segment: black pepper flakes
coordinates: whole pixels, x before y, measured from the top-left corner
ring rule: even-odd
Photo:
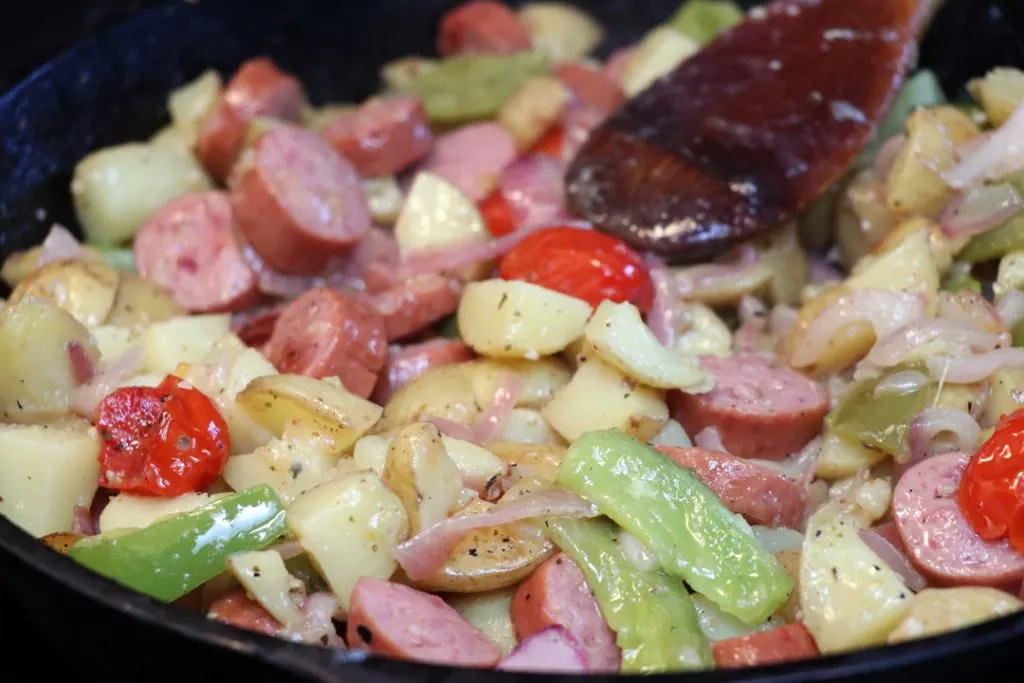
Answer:
[[[469,555],[473,557],[477,557],[478,556],[478,552],[476,548],[471,548],[467,551]]]

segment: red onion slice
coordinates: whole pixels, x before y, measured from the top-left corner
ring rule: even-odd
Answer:
[[[328,592],[317,592],[306,597],[299,609],[302,618],[300,623],[288,625],[283,635],[292,637],[302,642],[344,649],[345,643],[338,634],[333,622],[334,616],[340,614],[341,608],[337,597]]]
[[[91,420],[95,418],[100,402],[126,380],[136,374],[143,364],[143,352],[141,347],[136,346],[129,349],[109,364],[101,367],[99,371],[86,383],[73,390],[69,399],[69,408],[74,412]]]
[[[507,503],[502,503],[487,511],[478,514],[455,516],[434,524],[398,546],[393,554],[411,580],[421,580],[431,575],[444,565],[459,542],[468,534],[478,529],[513,523],[540,517],[594,517],[599,513],[592,504],[569,492],[560,489],[523,495]]]
[[[73,234],[60,224],[54,224],[43,242],[36,266],[41,267],[50,263],[58,261],[77,260],[87,258],[88,254]]]
[[[693,441],[696,446],[709,450],[728,453],[722,441],[718,430],[714,427],[706,427],[693,437]]]
[[[573,158],[589,137],[592,131],[602,124],[607,117],[606,113],[594,107],[587,106],[574,100],[567,108],[563,116],[563,126],[564,134],[562,158],[567,161]]]
[[[904,134],[897,134],[887,139],[879,148],[874,160],[874,170],[877,178],[884,181],[888,176],[897,157],[907,141],[907,136]]]
[[[465,441],[474,442],[475,438],[474,432],[472,428],[457,422],[443,418],[433,417],[424,418],[424,421],[437,427],[441,434],[448,437]]]
[[[1020,104],[1009,119],[998,129],[990,133],[987,139],[974,149],[966,153],[956,166],[944,174],[944,179],[954,188],[961,189],[1004,177],[1010,173],[1024,167],[1024,103]]]
[[[505,658],[496,666],[497,670],[539,673],[584,673],[590,670],[589,659],[586,652],[576,638],[562,626],[551,626],[527,637]]]
[[[83,385],[90,381],[95,375],[95,368],[93,363],[82,344],[76,341],[67,342],[66,349],[71,367],[73,377],[77,385]]]
[[[503,171],[501,182],[501,193],[513,215],[517,226],[521,228],[562,219],[568,219],[569,215],[564,207],[564,177],[565,164],[545,155],[535,154],[521,158],[514,162]]]
[[[931,356],[926,361],[930,372],[934,378],[958,384],[969,384],[985,380],[1000,369],[1024,367],[1024,348],[1002,348],[991,352],[977,355],[957,358],[945,356]]]
[[[880,368],[892,367],[901,363],[915,350],[926,344],[937,342],[941,343],[941,352],[951,355],[964,355],[971,352],[986,352],[994,350],[1000,346],[1003,340],[998,335],[982,331],[975,326],[964,321],[945,318],[939,318],[913,323],[903,327],[878,341],[863,361],[867,364]]]
[[[492,404],[484,410],[474,424],[473,429],[474,439],[477,444],[485,444],[494,440],[503,428],[523,391],[525,384],[523,378],[514,373],[507,372],[503,374],[501,381],[496,391]]]
[[[1015,188],[1006,183],[980,186],[972,189],[950,202],[939,220],[944,233],[952,237],[966,237],[981,233],[999,225],[1015,215],[1024,207],[1024,202]]]
[[[662,345],[672,349],[675,345],[678,327],[678,310],[676,304],[677,296],[671,274],[663,260],[653,253],[649,252],[644,255],[644,261],[654,285],[655,294],[652,306],[646,321],[649,328]]]
[[[71,532],[83,536],[94,536],[99,534],[99,528],[97,518],[93,514],[90,507],[79,505],[74,506],[74,516],[73,518]]]
[[[1007,292],[999,301],[996,306],[996,310],[999,316],[1008,329],[1012,329],[1017,323],[1024,319],[1024,292],[1014,289]]]
[[[924,410],[910,425],[908,436],[908,443],[910,450],[910,460],[905,463],[905,468],[909,468],[934,454],[932,450],[932,442],[939,434],[948,433],[953,435],[957,451],[973,452],[981,440],[981,429],[976,420],[966,412],[947,407],[937,406]]]
[[[918,593],[928,587],[927,581],[913,566],[904,552],[874,528],[870,528],[859,531],[860,537],[871,550],[903,580],[907,588]]]

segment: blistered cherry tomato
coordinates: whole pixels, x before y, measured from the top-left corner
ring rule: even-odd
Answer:
[[[495,237],[500,237],[516,230],[516,224],[510,208],[499,189],[494,191],[479,203],[479,208],[489,232]]]
[[[992,541],[1006,537],[1011,530],[1011,522],[1015,516],[1019,518],[1024,513],[1016,514],[1024,504],[1024,408],[1001,418],[993,434],[978,450],[970,460],[963,474],[959,494],[959,505],[968,522],[983,539]],[[1018,542],[1024,542],[1024,529],[1020,529],[1010,538],[1017,537]],[[1024,519],[1020,519],[1016,524],[1024,524]]]
[[[565,129],[561,124],[550,129],[548,133],[537,143],[532,150],[533,153],[542,154],[560,160],[563,158],[565,146]]]
[[[619,239],[593,230],[570,227],[552,227],[540,230],[523,239],[500,263],[500,276],[508,280],[523,280],[584,300],[594,306],[607,299],[616,302],[630,302],[646,313],[653,304],[654,288],[648,271],[640,257]]]
[[[211,400],[176,377],[168,375],[158,387],[126,387],[112,392],[100,404],[97,426],[102,441],[100,483],[103,487],[135,493],[166,497],[174,497],[185,493],[203,491],[213,483],[219,475],[230,452],[230,442],[226,423]]]

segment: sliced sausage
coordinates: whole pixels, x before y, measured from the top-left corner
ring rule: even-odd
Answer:
[[[160,285],[182,307],[193,313],[228,312],[243,310],[257,303],[259,299],[256,276],[247,263],[235,238],[235,220],[231,203],[226,192],[211,191],[180,196],[164,205],[138,231],[133,244],[134,256],[139,275]]]
[[[374,653],[409,660],[438,663],[450,666],[481,667],[493,667],[501,657],[501,650],[438,596],[425,593],[403,585],[369,577],[362,577],[352,591],[347,621],[347,640],[350,647],[356,649],[366,649]]]
[[[497,185],[503,170],[518,157],[515,139],[502,125],[492,122],[468,124],[436,138],[432,152],[423,163],[421,170],[432,172],[448,180],[474,202],[482,201]]]
[[[570,89],[578,100],[584,104],[607,114],[618,108],[625,100],[625,95],[619,82],[603,70],[579,63],[566,62],[557,66],[554,71],[555,75]]]
[[[282,304],[236,313],[231,319],[231,330],[244,343],[249,347],[260,348],[270,340],[277,322],[286,306]]]
[[[1006,540],[995,543],[985,541],[974,532],[960,510],[957,498],[961,477],[971,456],[963,453],[951,453],[934,456],[915,465],[904,473],[895,486],[892,501],[892,515],[908,556],[917,569],[938,586],[973,585],[1012,589],[1024,578],[1024,555],[1012,548]]]
[[[239,226],[246,239],[269,267],[290,274],[307,274],[322,271],[332,256],[345,252],[370,230],[371,221],[366,198],[359,178],[352,166],[322,139],[314,133],[289,126],[278,126],[265,134],[245,152],[232,173],[229,184]]]
[[[408,95],[371,98],[354,112],[343,114],[328,124],[320,134],[365,177],[373,178],[396,174],[427,156],[431,148],[433,136],[420,100]]]
[[[327,276],[327,283],[332,286],[348,287],[374,294],[390,289],[401,282],[395,273],[399,266],[400,255],[396,241],[391,231],[372,226],[355,247],[332,263]]]
[[[474,0],[448,12],[441,22],[438,40],[438,51],[442,57],[471,53],[512,53],[532,49],[532,40],[526,27],[514,12],[502,3],[489,0]]]
[[[293,76],[282,71],[268,58],[262,57],[249,60],[242,65],[227,85],[222,96],[200,129],[196,145],[196,155],[212,176],[222,181],[227,178],[244,145],[248,124],[255,117],[266,116],[295,122],[306,99],[301,83]]]
[[[348,391],[365,398],[370,395],[387,355],[387,345],[383,320],[377,311],[357,298],[326,288],[315,288],[288,304],[278,319],[271,337],[265,348],[265,354],[279,372],[305,375],[318,378],[337,376]]]
[[[716,666],[720,668],[739,668],[767,665],[818,657],[819,651],[808,629],[801,623],[794,623],[770,630],[726,639],[712,644],[712,653]]]
[[[259,603],[248,597],[244,591],[239,589],[230,592],[215,600],[208,609],[208,618],[239,628],[274,636],[280,632],[282,627]]]
[[[379,378],[373,394],[373,400],[380,405],[385,405],[391,396],[404,385],[434,368],[469,361],[475,357],[471,348],[460,340],[439,338],[403,347],[395,347],[389,354],[386,365]]]
[[[606,62],[604,68],[605,73],[616,82],[621,83],[624,74],[637,50],[636,46],[631,45],[617,50],[612,54]]]
[[[800,449],[819,433],[824,418],[829,409],[829,396],[819,384],[788,368],[777,365],[759,356],[742,356],[724,357],[702,356],[700,365],[715,376],[715,386],[712,391],[700,395],[672,392],[669,403],[674,416],[690,434],[696,434],[707,427],[716,427],[726,450],[737,457],[775,460],[783,458]]]
[[[724,453],[698,448],[683,448],[658,445],[657,449],[682,467],[692,470],[697,478],[720,498],[725,506],[733,512],[741,514],[751,523],[774,527],[797,528],[803,519],[806,508],[806,490],[801,484],[758,464]]]
[[[517,636],[522,641],[534,634],[553,626],[562,626],[575,638],[587,653],[591,669],[596,672],[618,672],[621,659],[621,652],[582,573],[572,560],[562,553],[544,562],[516,591],[511,604],[512,616]]]
[[[377,309],[384,318],[388,339],[393,341],[405,338],[428,327],[455,312],[458,307],[462,291],[462,284],[459,280],[436,274],[430,273],[417,276],[376,295],[372,299]]]
[[[539,673],[559,673],[564,674],[585,673],[589,671],[589,657],[572,635],[562,627],[554,626],[532,635],[526,639],[507,657],[500,662],[496,669],[506,671],[517,671]]]

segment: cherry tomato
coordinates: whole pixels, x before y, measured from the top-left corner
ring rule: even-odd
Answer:
[[[616,302],[632,302],[644,313],[653,305],[654,287],[648,271],[640,257],[619,239],[596,231],[571,227],[552,227],[540,230],[523,239],[500,263],[500,276],[508,280],[524,280],[586,301],[595,306],[606,299]]]
[[[560,160],[563,158],[565,146],[565,130],[563,126],[559,125],[554,127],[538,142],[535,145],[531,151],[538,154],[545,155]]]
[[[1011,528],[1011,521],[1024,503],[1024,410],[1020,410],[1001,418],[993,434],[978,450],[970,460],[963,474],[958,498],[960,507],[970,525],[983,539],[992,541],[1006,537]],[[1016,534],[1024,541],[1024,529],[1020,529]]]
[[[158,387],[126,387],[109,394],[100,404],[97,425],[102,440],[100,484],[105,487],[134,493],[168,497],[205,490],[217,479],[230,452],[230,442],[226,424],[214,404],[200,391],[182,384],[182,379],[168,375]]]
[[[495,237],[500,237],[515,231],[517,226],[509,206],[499,189],[494,191],[478,205],[490,233]]]

